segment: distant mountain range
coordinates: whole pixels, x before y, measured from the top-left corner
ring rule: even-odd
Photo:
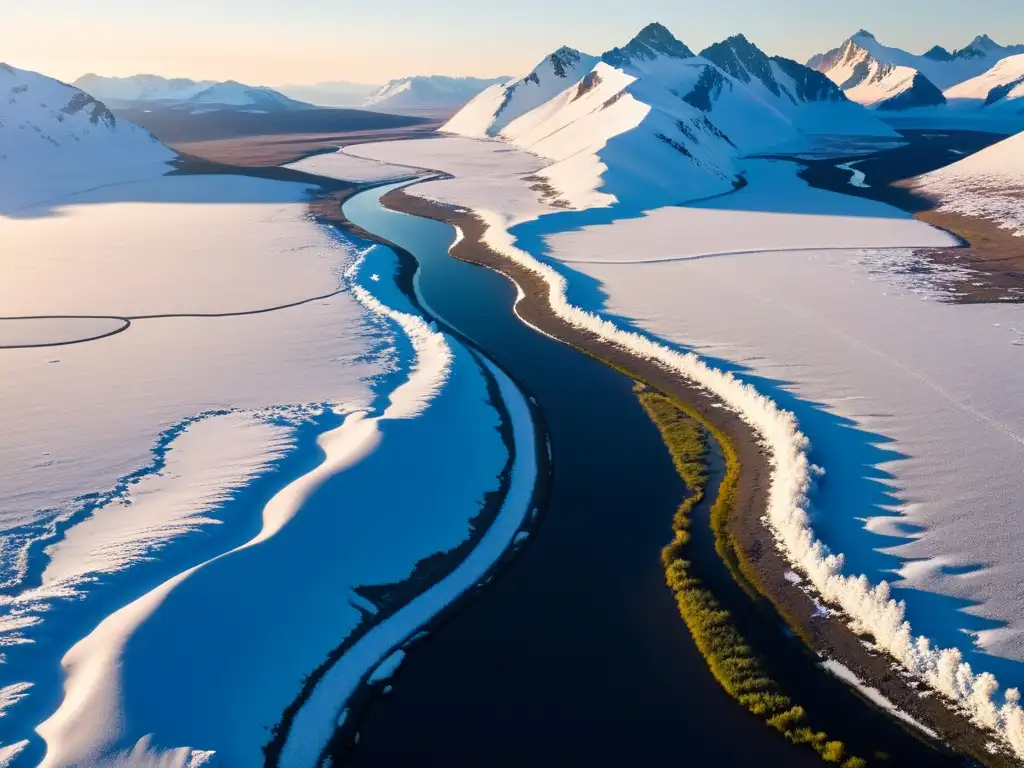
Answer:
[[[73,85],[108,104],[113,110],[149,106],[195,112],[217,110],[241,110],[257,112],[276,112],[285,110],[314,109],[313,105],[290,98],[271,88],[251,86],[234,81],[195,81],[185,78],[170,79],[154,75],[139,75],[127,77],[105,77],[89,74],[77,79]]]
[[[849,100],[839,87],[821,73],[789,59],[769,56],[740,34],[696,54],[661,24],[649,24],[625,45],[594,56],[564,46],[545,58],[525,77],[486,89],[443,126],[445,131],[474,137],[497,136],[554,162],[539,173],[550,195],[560,195],[560,204],[606,205],[614,201],[643,204],[676,201],[726,192],[744,183],[741,174],[743,155],[774,149],[799,149],[809,146],[813,134],[850,134],[879,137],[895,137],[895,132],[869,111]],[[599,190],[598,199],[574,200],[572,190]]]
[[[1001,46],[986,35],[977,36],[967,47],[953,51],[937,46],[918,56],[901,49],[882,45],[872,33],[862,30],[848,38],[840,47],[811,58],[807,65],[823,73],[843,90],[849,98],[871,108],[890,111],[956,109],[974,109],[979,117],[996,113],[1002,116],[1024,114],[1024,102],[1017,101],[1024,93],[1024,45]]]
[[[446,112],[450,114],[463,106],[471,99],[490,86],[507,81],[510,77],[486,78],[431,76],[412,76],[391,81],[378,89],[367,98],[361,107],[380,111],[405,113],[432,112]]]
[[[166,78],[149,74],[126,77],[104,77],[89,73],[75,81],[75,86],[104,101],[113,109],[154,108],[194,111],[215,109],[278,112],[285,110],[322,108],[357,108],[402,114],[451,114],[487,87],[510,78],[487,78],[432,76],[414,76],[394,80],[382,86],[365,85],[339,81],[308,85],[288,85],[276,89],[252,86],[236,82],[196,81],[185,78]]]
[[[359,108],[380,86],[339,80],[310,84],[293,84],[278,86],[274,89],[290,98],[305,102],[314,106],[340,108]]]
[[[124,115],[175,143],[272,132],[376,129],[417,123],[417,118],[320,107],[355,101],[365,111],[416,115],[454,113],[443,130],[472,137],[497,137],[552,161],[538,175],[538,191],[563,205],[576,205],[573,195],[593,195],[584,204],[669,202],[725,192],[743,184],[744,157],[756,153],[806,149],[816,135],[896,136],[886,121],[894,115],[968,115],[978,119],[1013,118],[1024,128],[1024,46],[1000,46],[985,34],[955,52],[937,46],[920,55],[883,45],[871,34],[861,30],[837,48],[812,58],[807,65],[766,53],[740,34],[695,52],[661,24],[649,24],[625,44],[595,56],[564,46],[542,59],[527,75],[517,78],[407,77],[376,87],[339,81],[277,89],[242,84],[144,75],[129,77],[83,76],[72,85],[0,64],[0,145],[0,167],[28,179],[106,169],[169,160],[174,154]]]

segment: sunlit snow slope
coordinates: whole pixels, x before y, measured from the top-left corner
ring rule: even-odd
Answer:
[[[143,129],[115,117],[104,104],[78,89],[48,77],[0,63],[0,165],[0,216],[31,203],[74,190],[162,172],[175,154]]]
[[[990,220],[1019,237],[1024,237],[1024,133],[1020,133],[946,167],[918,178],[915,182],[916,189],[937,199],[941,210]]]

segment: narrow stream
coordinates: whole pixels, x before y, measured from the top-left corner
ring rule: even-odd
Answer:
[[[447,253],[455,232],[449,225],[383,209],[378,200],[396,184],[361,193],[344,204],[345,215],[355,224],[413,254],[419,266],[415,284],[432,312],[478,344],[533,397],[546,418],[555,475],[539,528],[509,568],[408,657],[393,680],[393,693],[377,697],[359,717],[359,739],[333,746],[333,764],[380,766],[412,758],[430,766],[560,764],[668,765],[820,765],[811,752],[786,742],[726,696],[696,649],[664,580],[659,551],[671,538],[671,519],[686,492],[657,430],[638,403],[629,378],[527,327],[514,315],[515,286],[496,273],[451,258]],[[859,724],[876,728],[900,748],[915,752],[915,744],[885,718],[855,701],[865,717]],[[717,491],[723,464],[716,453],[709,490]],[[918,765],[927,764],[929,755],[920,750]],[[744,627],[764,629],[763,621]]]

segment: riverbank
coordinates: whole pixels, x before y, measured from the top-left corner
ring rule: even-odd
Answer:
[[[396,210],[448,222],[461,230],[463,237],[451,251],[455,257],[496,270],[512,278],[524,293],[516,312],[531,325],[618,368],[692,408],[695,415],[715,429],[732,446],[742,470],[736,487],[735,502],[728,524],[738,559],[756,589],[768,598],[794,632],[822,657],[839,659],[862,680],[878,690],[896,706],[938,733],[942,740],[990,765],[1012,764],[987,752],[989,737],[934,697],[923,698],[894,670],[888,657],[871,652],[838,615],[824,615],[814,599],[791,584],[792,574],[761,518],[765,512],[771,474],[770,462],[748,425],[735,413],[725,409],[705,391],[654,363],[640,358],[590,332],[579,329],[556,315],[549,302],[549,286],[535,273],[490,249],[482,241],[486,226],[470,212],[441,205],[396,190],[384,197],[384,204]]]
[[[817,764],[814,753],[786,742],[730,699],[709,671],[668,592],[658,553],[671,538],[671,520],[685,491],[660,435],[636,399],[631,378],[527,326],[515,315],[516,287],[498,274],[448,256],[456,231],[448,224],[389,211],[378,203],[382,189],[349,200],[345,217],[412,253],[419,265],[414,285],[431,312],[477,342],[500,366],[521,381],[547,419],[547,453],[555,467],[548,502],[537,512],[536,528],[500,575],[482,587],[487,594],[463,601],[443,629],[421,639],[394,676],[389,695],[376,696],[366,712],[348,711],[343,728],[358,735],[330,750],[334,765],[389,765],[408,760],[453,766],[519,766],[551,754],[593,765],[635,761],[659,765],[676,757],[683,742],[692,760],[743,765],[761,760],[794,767]]]
[[[880,201],[901,209],[923,222],[953,234],[961,243],[960,247],[915,249],[916,253],[938,264],[965,270],[949,301],[966,304],[1014,301],[1024,301],[1024,240],[988,220],[937,210],[939,202],[916,188],[915,178],[951,164],[1004,139],[1004,135],[970,131],[934,131],[905,129],[901,131],[909,144],[868,154],[822,159],[772,156],[803,165],[800,177],[816,188]],[[862,180],[853,171],[864,174]]]

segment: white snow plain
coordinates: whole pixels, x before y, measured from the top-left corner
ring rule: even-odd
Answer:
[[[1021,538],[1019,501],[1024,425],[1018,370],[1024,318],[1014,306],[965,307],[923,300],[901,281],[888,289],[860,252],[829,252],[829,248],[949,245],[952,239],[884,206],[808,189],[781,165],[753,164],[748,189],[689,208],[668,208],[617,221],[615,211],[568,212],[548,217],[539,202],[530,214],[511,157],[504,187],[493,173],[482,186],[476,176],[448,181],[441,196],[428,181],[413,192],[474,209],[487,225],[486,242],[543,277],[551,287],[551,304],[559,315],[696,380],[742,414],[762,436],[774,459],[769,519],[782,550],[818,591],[905,668],[996,732],[1019,756],[1024,756],[1024,720],[1016,688],[1001,698],[991,669],[1009,686],[1023,681],[1022,599],[1016,556]],[[405,164],[434,163],[438,153],[424,146],[362,148],[385,162],[401,155]],[[506,192],[515,216],[503,210],[497,191]],[[535,258],[569,262],[558,272]],[[899,604],[885,579],[897,578]],[[826,470],[820,478],[812,460]]]
[[[10,314],[55,316],[29,340],[65,340],[78,327],[62,314],[132,319],[117,335],[67,346],[0,350],[5,393],[0,451],[0,575],[5,591],[0,600],[0,680],[5,719],[0,755],[16,764],[198,765],[211,759],[242,765],[258,763],[270,729],[301,690],[303,681],[367,614],[367,602],[354,588],[403,581],[420,559],[460,545],[508,460],[483,372],[469,353],[409,314],[411,306],[387,277],[397,268],[396,256],[382,247],[366,251],[308,218],[309,186],[215,176],[159,178],[87,191],[0,219],[3,307]],[[352,270],[361,255],[366,273]],[[460,465],[457,481],[445,470]]]
[[[308,157],[290,164],[285,167],[318,176],[340,180],[372,182],[407,178],[423,172],[405,167],[368,161],[348,152],[346,148],[340,146],[336,152],[322,153]]]

